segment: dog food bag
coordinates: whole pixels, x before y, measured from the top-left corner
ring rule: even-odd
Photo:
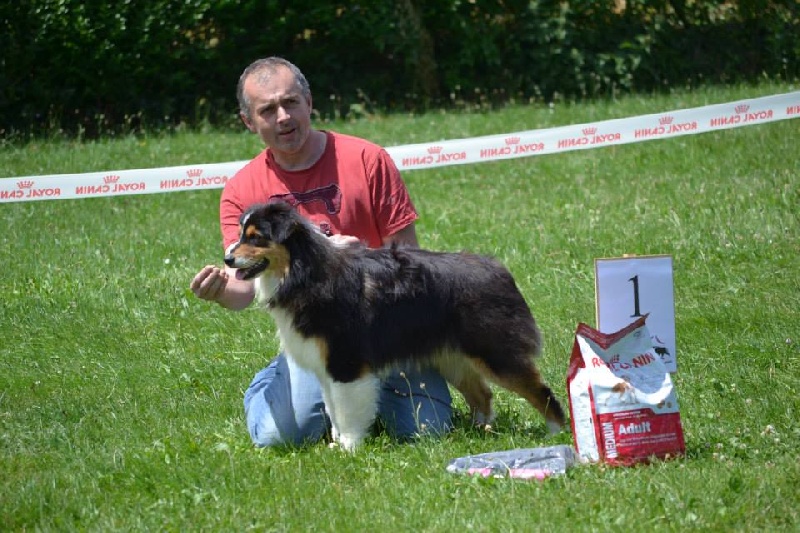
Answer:
[[[579,457],[584,460],[625,466],[646,461],[653,457],[662,458],[683,454],[685,447],[676,393],[671,377],[661,359],[655,352],[646,324],[646,315],[616,333],[604,334],[582,323],[577,328],[567,379],[572,432]]]
[[[540,480],[551,476],[563,474],[578,461],[573,448],[567,444],[547,447],[537,448],[525,448],[472,455],[452,460],[447,467],[447,472],[474,475],[482,477],[505,477],[523,479],[535,479]]]

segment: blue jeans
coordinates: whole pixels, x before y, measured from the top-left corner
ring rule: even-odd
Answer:
[[[258,446],[272,446],[284,444],[297,445],[320,440],[328,431],[329,421],[325,413],[320,384],[313,374],[298,366],[283,354],[279,354],[267,367],[256,374],[244,396],[244,404],[247,426],[253,442]],[[422,371],[394,372],[381,382],[378,415],[386,427],[388,433],[398,438],[409,438],[422,433],[444,433],[450,429],[452,411],[450,394],[446,381],[434,370]]]

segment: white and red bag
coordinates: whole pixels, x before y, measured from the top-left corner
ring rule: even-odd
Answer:
[[[601,462],[625,467],[654,457],[663,458],[681,455],[686,452],[676,393],[669,373],[653,346],[651,337],[645,324],[646,315],[616,333],[604,334],[582,323],[577,327],[567,378],[572,431],[577,452],[582,461]]]

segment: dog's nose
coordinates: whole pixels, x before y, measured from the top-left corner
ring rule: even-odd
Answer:
[[[231,254],[230,253],[225,255],[224,259],[224,263],[228,266],[230,267],[234,267],[235,265],[235,257]]]

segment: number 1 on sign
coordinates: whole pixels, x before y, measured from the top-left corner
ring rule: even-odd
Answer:
[[[595,259],[596,306],[598,329],[606,334],[618,331],[644,316],[648,316],[647,327],[653,338],[654,347],[669,371],[674,373],[677,369],[676,360],[675,321],[673,284],[672,257],[666,255]]]
[[[634,298],[634,314],[630,317],[641,317],[640,309],[639,290],[639,280],[638,275],[635,275],[627,281],[632,281],[633,286]]]

